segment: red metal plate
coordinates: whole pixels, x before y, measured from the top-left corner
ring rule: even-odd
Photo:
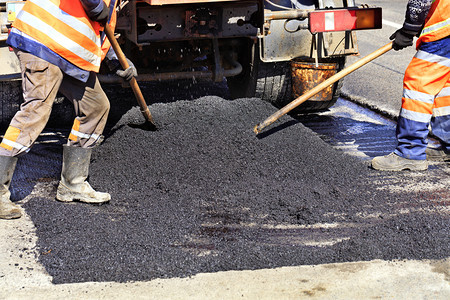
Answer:
[[[377,29],[381,28],[381,8],[364,8],[362,9],[346,9],[324,10],[320,10],[314,11],[309,14],[309,28],[312,33],[323,32],[342,31],[368,29]]]

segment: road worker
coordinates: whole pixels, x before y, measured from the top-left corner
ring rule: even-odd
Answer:
[[[28,152],[48,121],[56,94],[59,91],[73,103],[76,116],[67,144],[63,146],[63,161],[61,177],[57,190],[56,200],[65,202],[78,201],[97,204],[110,201],[109,193],[97,192],[86,182],[92,149],[99,141],[105,126],[110,107],[108,99],[100,85],[96,74],[103,59],[112,68],[118,65],[116,56],[102,30],[104,26],[115,27],[117,0],[44,0],[28,0],[17,16],[7,41],[14,49],[21,65],[23,95],[24,101],[19,110],[12,119],[0,145],[0,218],[7,219],[19,218],[22,210],[10,200],[9,186],[15,169],[18,156]],[[138,74],[131,63],[129,69],[115,72],[128,81]]]
[[[396,134],[398,144],[394,152],[385,156],[375,157],[372,161],[372,168],[379,170],[401,171],[406,169],[413,170],[425,170],[429,167],[427,160],[450,160],[450,0],[410,0],[407,5],[406,17],[402,28],[398,30],[390,37],[393,42],[393,49],[399,50],[412,45],[414,36],[418,36],[417,47],[417,52],[408,67],[404,75],[402,106],[398,120]],[[436,148],[428,147],[427,142],[430,125],[432,132],[440,141],[440,146]]]

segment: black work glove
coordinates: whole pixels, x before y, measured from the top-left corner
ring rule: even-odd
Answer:
[[[103,4],[103,8],[101,12],[96,15],[91,16],[90,18],[94,21],[98,22],[103,25],[102,26],[106,25],[107,21],[108,21],[110,9],[109,8],[104,2]]]
[[[118,69],[117,68],[116,75],[117,75],[123,78],[124,80],[129,81],[134,77],[137,77],[137,70],[132,62],[127,58],[127,63],[128,61],[129,66],[126,70]]]
[[[417,32],[413,31],[405,30],[404,28],[400,28],[402,29],[399,29],[391,35],[389,39],[394,41],[393,42],[393,49],[397,51],[407,47],[413,45],[413,40],[415,35],[417,35]]]

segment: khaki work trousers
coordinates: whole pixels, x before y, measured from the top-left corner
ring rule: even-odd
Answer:
[[[98,142],[106,124],[110,106],[108,98],[102,89],[95,73],[91,72],[87,82],[82,82],[64,74],[59,67],[28,53],[16,50],[16,54],[20,62],[22,77],[22,84],[24,101],[13,118],[0,145],[0,155],[9,156],[17,156],[29,150],[45,127],[49,119],[53,104],[58,91],[60,92],[73,103],[76,116],[68,141],[69,146],[88,148],[93,146]]]

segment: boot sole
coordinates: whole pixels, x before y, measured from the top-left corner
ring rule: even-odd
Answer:
[[[110,199],[99,201],[93,201],[92,198],[87,198],[79,197],[79,195],[70,195],[62,196],[58,194],[56,196],[56,200],[60,201],[61,202],[81,202],[91,204],[101,204],[106,203],[110,201]]]
[[[405,170],[416,171],[424,171],[428,169],[428,165],[426,161],[424,163],[416,164],[406,164],[401,166],[395,167],[391,167],[391,168],[380,165],[376,162],[372,162],[372,168],[382,171],[401,171]]]
[[[57,189],[56,200],[60,201],[61,202],[81,202],[91,204],[101,204],[109,202],[111,200],[110,196],[107,194],[109,197],[105,197],[104,199],[100,200],[97,198],[84,196],[79,193],[74,192],[69,189],[61,183],[60,184]],[[105,194],[107,193],[98,193],[101,194]]]
[[[21,218],[22,214],[20,213],[11,213],[13,214],[1,215],[0,214],[0,219],[16,219]]]
[[[427,155],[427,160],[429,161],[446,162],[450,161],[450,157],[448,156],[433,156]]]

